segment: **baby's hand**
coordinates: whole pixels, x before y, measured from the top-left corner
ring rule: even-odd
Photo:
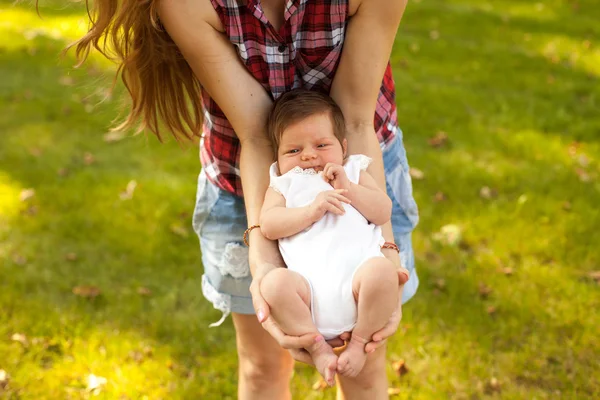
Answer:
[[[326,182],[330,184],[336,189],[341,189],[350,190],[350,182],[343,167],[343,166],[333,163],[327,163],[323,170],[323,176]]]
[[[328,212],[338,215],[343,215],[345,211],[342,203],[350,204],[350,200],[343,195],[348,190],[342,189],[326,191],[319,193],[309,207],[312,220],[315,222],[319,220]]]

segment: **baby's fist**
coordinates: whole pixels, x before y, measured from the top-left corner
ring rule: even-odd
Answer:
[[[350,190],[350,182],[342,165],[337,164],[333,163],[327,163],[324,168],[323,172],[323,176],[326,182],[332,185],[334,189],[338,190],[339,189]]]

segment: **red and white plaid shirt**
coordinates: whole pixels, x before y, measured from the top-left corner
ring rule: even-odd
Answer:
[[[270,24],[257,0],[247,0],[246,4],[239,0],[210,0],[221,20],[228,38],[235,46],[239,56],[253,76],[275,100],[285,92],[300,87],[329,93],[342,51],[348,17],[348,0],[287,0],[284,17],[285,21],[278,33]],[[222,189],[241,196],[242,190],[239,167],[241,145],[231,125],[222,111],[204,90],[202,97],[204,121],[200,155],[203,167],[209,180]],[[394,138],[397,121],[395,98],[395,89],[391,68],[388,62],[377,101],[374,119],[375,130],[382,148]]]

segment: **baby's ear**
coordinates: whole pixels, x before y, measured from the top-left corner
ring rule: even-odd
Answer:
[[[347,154],[347,140],[344,138],[342,142],[343,155],[344,159],[346,158]]]

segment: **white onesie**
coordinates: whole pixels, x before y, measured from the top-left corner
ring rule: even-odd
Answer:
[[[380,249],[384,241],[380,227],[370,223],[362,214],[349,204],[344,204],[345,215],[338,215],[328,212],[318,221],[303,231],[289,237],[279,240],[279,248],[288,269],[299,273],[309,282],[311,289],[311,309],[314,323],[321,334],[327,339],[333,338],[346,331],[351,331],[356,324],[357,309],[352,290],[352,282],[355,271],[368,259],[383,256]],[[270,186],[285,197],[287,208],[302,207],[313,202],[318,194],[324,191],[334,190],[332,186],[324,180],[322,173],[311,169],[294,168],[283,175],[279,176],[277,162],[270,167]],[[360,172],[366,169],[372,160],[364,155],[350,155],[344,166],[347,176],[352,183],[358,184]]]

